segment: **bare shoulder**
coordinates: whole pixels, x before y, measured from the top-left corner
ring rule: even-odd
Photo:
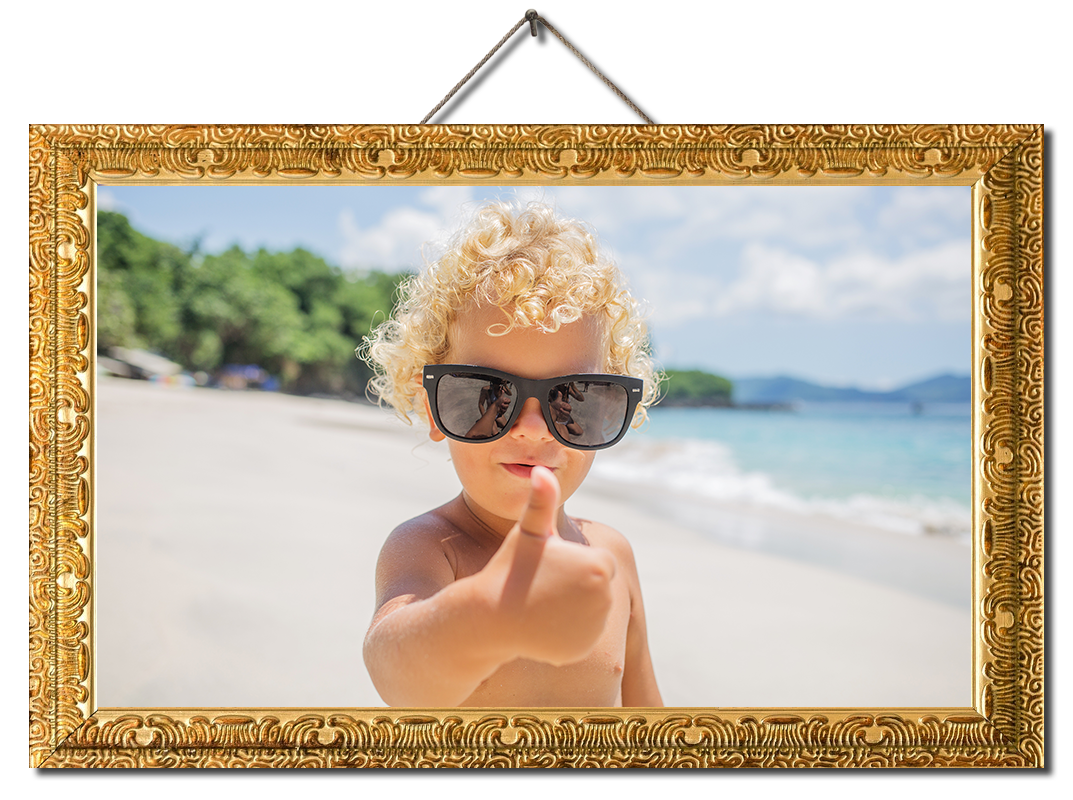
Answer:
[[[385,541],[384,551],[419,549],[431,547],[439,547],[439,542],[446,536],[452,535],[456,529],[446,512],[447,506],[442,506],[403,522],[393,529]]]
[[[605,524],[586,519],[572,518],[590,545],[603,548],[611,552],[614,556],[620,568],[624,569],[634,584],[637,580],[636,564],[632,548],[625,536],[615,529]]]
[[[381,549],[376,568],[377,608],[394,598],[405,594],[413,599],[425,599],[455,580],[455,569],[447,543],[458,533],[444,507],[439,507],[400,524],[390,533]]]

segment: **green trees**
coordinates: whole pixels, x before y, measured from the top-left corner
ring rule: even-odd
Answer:
[[[181,330],[181,312],[175,286],[190,261],[189,256],[177,247],[150,239],[132,228],[126,218],[119,214],[100,212],[97,219],[98,263],[98,347],[104,349],[114,346],[140,347],[153,349],[165,342],[172,342]]]
[[[371,372],[353,353],[372,325],[391,312],[396,287],[404,275],[373,272],[363,277],[351,276],[304,249],[279,254],[262,250],[249,255],[236,246],[218,255],[199,255],[152,239],[134,230],[120,213],[98,213],[98,346],[102,351],[117,345],[153,350],[181,364],[186,370],[212,372],[227,364],[257,364],[278,378],[284,390],[301,393],[362,394]]]
[[[723,377],[698,370],[679,370],[669,369],[664,371],[667,379],[661,389],[662,393],[661,404],[668,406],[732,406],[732,382]]]

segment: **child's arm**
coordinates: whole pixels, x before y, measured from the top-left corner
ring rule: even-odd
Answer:
[[[427,707],[457,706],[503,663],[522,657],[563,665],[586,657],[602,632],[611,604],[611,585],[616,563],[609,551],[563,541],[554,527],[560,493],[553,475],[540,467],[533,469],[530,501],[522,516],[481,572],[457,581],[437,541],[449,532],[450,524],[441,518],[439,531],[432,514],[396,529],[385,545],[377,566],[378,609],[365,639],[364,656],[371,678],[382,698],[391,705]]]
[[[629,585],[631,609],[627,632],[625,660],[622,683],[622,703],[624,707],[663,707],[663,702],[657,685],[647,640],[647,627],[639,580],[632,550],[625,538],[620,538],[613,550],[617,562]]]

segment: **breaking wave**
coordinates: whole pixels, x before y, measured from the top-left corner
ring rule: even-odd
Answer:
[[[762,471],[747,471],[740,468],[731,449],[721,442],[710,440],[635,437],[601,453],[592,466],[591,476],[623,486],[666,490],[685,501],[691,498],[759,508],[768,508],[805,515],[825,516],[907,535],[943,535],[967,540],[971,532],[971,513],[969,507],[951,498],[922,496],[894,491],[889,494],[852,493],[841,496],[834,490],[827,496],[798,493],[778,483],[772,476]]]

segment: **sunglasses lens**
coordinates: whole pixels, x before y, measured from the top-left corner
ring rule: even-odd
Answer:
[[[566,441],[584,448],[603,445],[616,439],[628,423],[626,416],[629,404],[627,389],[616,383],[601,381],[573,381],[555,386],[549,394],[548,401],[556,431]]]
[[[436,401],[441,422],[447,433],[467,439],[478,440],[491,438],[502,431],[513,411],[517,395],[515,388],[510,382],[487,375],[460,372],[445,374],[440,378],[436,392]]]

